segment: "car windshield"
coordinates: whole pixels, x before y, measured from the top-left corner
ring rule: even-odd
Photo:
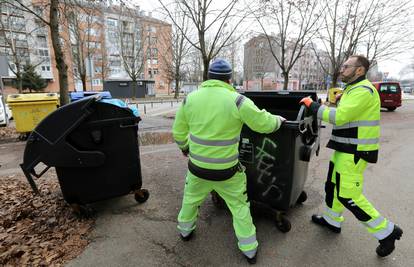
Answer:
[[[381,84],[380,88],[380,92],[383,93],[390,93],[388,94],[397,93],[399,92],[399,85],[397,84]]]

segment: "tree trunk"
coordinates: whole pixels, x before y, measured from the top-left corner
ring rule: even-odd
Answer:
[[[16,73],[17,87],[19,94],[22,94],[23,90],[23,84],[22,86],[23,82],[22,79],[22,75],[19,71]]]
[[[208,72],[210,60],[206,58],[203,58],[203,68],[204,66],[203,73],[203,81],[206,81],[208,78]]]
[[[334,72],[332,76],[332,82],[331,80],[332,86],[333,87],[337,87],[338,85],[339,74],[338,72]]]
[[[132,80],[132,92],[133,96],[132,94],[132,99],[135,100],[137,91],[137,82],[136,80]]]
[[[287,72],[283,72],[284,81],[283,90],[288,90],[288,88],[289,76]]]
[[[175,88],[174,98],[177,99],[179,95],[179,82],[180,82],[178,78],[176,78],[175,81],[175,86],[176,90]]]
[[[86,73],[84,73],[80,75],[82,84],[82,89],[83,91],[87,91],[86,86]],[[92,88],[91,89],[92,91]]]
[[[50,0],[50,15],[49,13],[50,20],[50,24],[51,38],[54,52],[55,56],[56,66],[58,70],[60,99],[60,104],[61,106],[65,105],[69,103],[68,88],[68,79],[67,66],[65,62],[62,46],[60,42],[59,29],[59,13],[58,15],[59,0]]]

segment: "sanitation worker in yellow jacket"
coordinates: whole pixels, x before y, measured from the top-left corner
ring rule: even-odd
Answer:
[[[325,186],[326,196],[325,200],[326,206],[322,215],[312,215],[312,222],[325,227],[336,233],[341,233],[341,225],[344,220],[342,213],[345,207],[351,211],[356,218],[362,223],[373,236],[380,241],[376,251],[379,256],[384,257],[392,253],[395,247],[395,241],[400,239],[403,233],[402,229],[380,214],[363,194],[363,185],[364,179],[363,175],[368,163],[376,163],[378,156],[380,129],[380,99],[377,90],[366,78],[366,73],[369,68],[369,61],[363,56],[357,56],[349,57],[341,67],[340,76],[342,80],[346,85],[336,109],[313,102],[309,97],[301,100],[318,118],[333,125],[332,135],[327,146],[335,151],[330,161],[327,180]]]
[[[232,69],[229,63],[222,59],[217,59],[209,67],[208,74],[209,80],[202,83],[199,89],[188,95],[177,112],[173,127],[173,137],[184,155],[188,155],[189,159],[182,206],[178,216],[178,228],[181,238],[186,241],[192,237],[195,229],[199,207],[211,191],[217,192],[225,201],[233,216],[233,227],[238,240],[238,246],[250,264],[255,264],[258,245],[256,238],[256,230],[250,212],[250,204],[247,199],[246,178],[243,167],[240,163],[238,157],[239,138],[243,124],[260,133],[270,133],[278,130],[285,119],[279,116],[273,115],[264,110],[259,110],[251,100],[235,91],[230,82],[232,75]]]

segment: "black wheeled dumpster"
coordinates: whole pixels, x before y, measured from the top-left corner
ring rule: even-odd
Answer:
[[[131,193],[135,193],[135,199],[142,204],[149,198],[149,191],[141,189],[142,180],[138,140],[138,123],[141,118],[134,116],[130,109],[99,101],[101,96],[94,95],[63,106],[43,119],[29,136],[25,149],[23,163],[20,165],[34,191],[39,192],[32,176],[40,177],[51,167],[55,167],[64,199],[76,210],[82,205]],[[46,165],[42,171],[37,171],[37,165]]]
[[[311,115],[303,105],[299,105],[299,101],[304,97],[309,96],[317,102],[317,92],[305,91],[261,91],[259,92],[244,92],[243,94],[252,100],[260,109],[264,109],[273,114],[283,116],[287,120],[277,132],[269,134],[260,134],[253,131],[245,125],[242,130],[239,147],[239,160],[246,168],[248,196],[250,201],[257,206],[263,206],[276,211],[276,226],[283,232],[288,232],[292,226],[283,214],[296,204],[304,202],[307,198],[304,186],[308,173],[308,164],[312,154],[319,152],[319,137],[320,123],[315,116]],[[217,196],[213,196],[213,201],[216,201]]]

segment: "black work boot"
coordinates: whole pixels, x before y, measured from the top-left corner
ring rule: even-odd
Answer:
[[[385,257],[392,253],[395,248],[395,241],[400,239],[403,233],[402,229],[396,225],[394,225],[394,227],[393,231],[389,236],[382,240],[379,240],[379,245],[376,249],[376,253],[381,257]]]
[[[342,228],[334,226],[329,224],[322,216],[314,214],[313,216],[312,214],[312,222],[314,222],[316,224],[327,227],[329,229],[333,232],[336,233],[340,233]]]
[[[249,264],[254,265],[252,264],[256,264],[257,258],[257,251],[253,258],[250,258],[245,255],[244,256]]]
[[[193,236],[194,231],[193,230],[190,234],[184,237],[181,233],[179,234],[182,241],[186,241],[184,242],[191,240]]]

